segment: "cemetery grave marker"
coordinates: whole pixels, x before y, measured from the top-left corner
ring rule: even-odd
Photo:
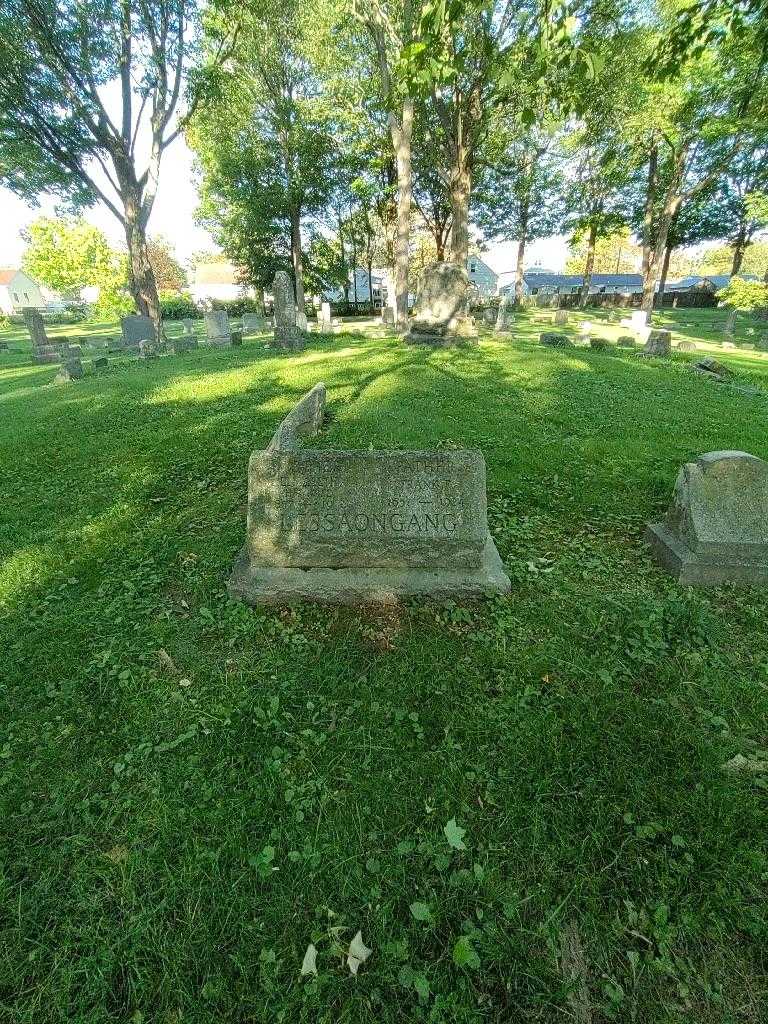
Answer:
[[[647,527],[646,537],[657,560],[680,582],[687,585],[714,586],[729,582],[745,584],[768,584],[768,463],[750,454],[739,451],[717,451],[705,454],[682,466],[678,474],[671,502],[664,521]]]
[[[470,598],[509,591],[510,585],[487,525],[485,463],[480,451],[343,451],[300,448],[299,437],[319,432],[325,407],[325,387],[320,383],[299,402],[278,428],[266,450],[253,452],[249,464],[247,540],[229,583],[230,593],[251,603],[289,603],[306,600],[334,603],[394,603],[405,597]]]

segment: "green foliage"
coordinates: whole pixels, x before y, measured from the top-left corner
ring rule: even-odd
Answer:
[[[637,273],[640,265],[641,253],[640,247],[632,240],[629,230],[625,229],[597,240],[595,247],[594,273]],[[565,267],[565,274],[583,274],[586,255],[587,240],[582,232],[569,244],[569,255]]]
[[[725,288],[716,293],[723,304],[741,312],[750,312],[760,309],[768,309],[768,283],[751,281],[736,277],[733,277]]]
[[[85,287],[96,287],[113,293],[127,284],[127,263],[125,255],[111,248],[103,232],[81,218],[57,218],[41,217],[29,225],[25,232],[27,244],[23,259],[23,267],[33,278],[50,288],[67,296],[77,295]]]
[[[168,239],[162,236],[150,236],[147,241],[148,256],[154,274],[158,291],[181,291],[187,284],[187,275],[175,256],[172,245]]]
[[[164,320],[179,320],[187,318],[195,318],[200,316],[200,312],[191,295],[174,292],[161,292],[159,297],[162,316]]]
[[[226,300],[215,299],[211,301],[211,308],[225,310],[232,318],[237,318],[241,317],[243,313],[249,312],[256,313],[264,313],[264,308],[263,303],[258,299],[246,297],[241,297],[236,299]]]

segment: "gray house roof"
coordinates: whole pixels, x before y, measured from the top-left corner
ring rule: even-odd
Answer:
[[[710,284],[717,290],[726,287],[731,279],[731,275],[692,275],[675,282],[669,282],[666,287],[666,291],[681,291]],[[755,281],[759,280],[757,276],[749,274],[740,274],[735,276],[745,279]]]
[[[524,272],[524,281],[527,292],[557,292],[565,293],[576,291],[582,286],[583,275],[576,275],[530,272]],[[590,291],[594,293],[604,291],[626,293],[631,293],[642,289],[642,278],[640,274],[598,274],[592,274]],[[514,282],[503,285],[502,292],[514,290]]]

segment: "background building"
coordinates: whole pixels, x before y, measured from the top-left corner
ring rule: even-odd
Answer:
[[[12,268],[0,268],[0,312],[7,314],[20,313],[23,308],[30,307],[41,309],[45,309],[47,304],[38,284],[23,271]]]

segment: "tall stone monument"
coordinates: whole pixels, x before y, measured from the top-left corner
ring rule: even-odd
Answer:
[[[479,451],[343,451],[300,448],[299,437],[318,433],[325,409],[325,387],[319,384],[299,402],[278,428],[267,450],[253,452],[249,463],[247,540],[229,583],[230,593],[251,603],[293,603],[303,600],[348,604],[391,603],[414,596],[464,599],[509,592],[510,584],[488,529],[484,459]]]
[[[448,347],[464,339],[475,337],[477,332],[468,313],[470,286],[468,274],[465,268],[452,263],[436,263],[426,268],[414,310],[413,320],[405,340],[409,342]]]
[[[304,347],[304,335],[297,325],[297,314],[292,281],[288,273],[284,271],[278,271],[275,275],[273,286],[274,310],[274,341],[278,347],[291,350],[298,350]]]
[[[495,333],[508,333],[512,328],[514,324],[514,299],[509,293],[505,293],[501,299],[496,320],[495,329]]]
[[[699,456],[696,461],[683,465],[678,474],[671,502],[664,522],[648,525],[646,536],[658,561],[681,583],[698,586],[718,585],[726,582],[768,585],[768,463],[750,454],[739,451],[716,451]]]

